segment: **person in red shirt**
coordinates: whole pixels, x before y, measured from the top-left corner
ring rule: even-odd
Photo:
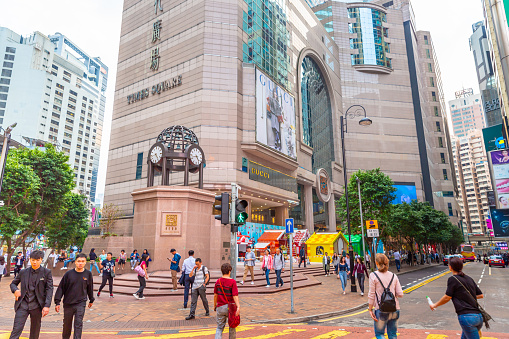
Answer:
[[[240,307],[237,284],[235,280],[230,278],[230,274],[232,270],[230,263],[226,263],[221,266],[221,271],[223,275],[220,279],[217,280],[214,289],[214,309],[216,312],[217,327],[216,332],[215,339],[221,339],[224,328],[228,320],[228,303],[233,301],[237,307],[236,315],[239,316],[240,312]],[[229,328],[229,339],[236,339],[236,328]]]

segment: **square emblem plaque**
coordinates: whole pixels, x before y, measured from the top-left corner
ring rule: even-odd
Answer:
[[[182,216],[180,212],[162,212],[162,216],[161,235],[177,236],[181,236],[181,220]]]

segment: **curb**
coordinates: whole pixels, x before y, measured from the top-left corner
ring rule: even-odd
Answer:
[[[279,324],[288,324],[306,322],[332,317],[339,316],[354,312],[368,307],[368,303],[366,302],[348,309],[307,316],[298,317],[283,319],[259,320],[251,320],[251,323],[266,324],[264,323]],[[402,275],[422,270],[429,267],[440,266],[440,263],[435,265],[419,265],[423,267],[421,267],[400,273],[397,275]]]

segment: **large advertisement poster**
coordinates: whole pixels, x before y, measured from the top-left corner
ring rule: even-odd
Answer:
[[[495,237],[505,237],[509,236],[509,209],[491,209],[491,219],[493,228],[493,232]]]
[[[393,204],[407,203],[410,204],[412,200],[417,200],[416,189],[417,188],[413,185],[400,185],[396,184],[392,186],[398,190],[394,193],[396,194],[396,198],[392,201],[392,205]]]
[[[274,83],[271,79],[256,68],[256,141],[265,145],[292,158],[296,159],[296,123],[294,98],[280,87]]]
[[[509,208],[509,150],[502,150],[498,151],[490,151],[490,158],[492,166],[492,179],[494,183],[496,196],[496,206],[500,209],[504,209]]]

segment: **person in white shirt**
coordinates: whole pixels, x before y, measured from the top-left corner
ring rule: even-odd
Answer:
[[[400,272],[401,264],[401,255],[397,249],[394,253],[395,262],[396,266],[398,272]]]
[[[189,280],[189,275],[192,271],[193,270],[195,265],[194,250],[189,250],[188,254],[190,254],[188,258],[184,260],[182,267],[182,273],[184,276],[184,282],[185,286],[184,291],[184,308],[188,308],[187,307],[189,296],[189,292],[191,285],[190,278]]]
[[[205,316],[209,316],[209,307],[208,302],[206,296],[206,286],[210,279],[210,275],[208,269],[202,263],[201,259],[197,258],[195,261],[195,265],[188,276],[195,277],[192,287],[192,296],[190,313],[186,320],[190,320],[195,318],[196,306],[197,308],[198,295],[201,299],[206,312]]]

